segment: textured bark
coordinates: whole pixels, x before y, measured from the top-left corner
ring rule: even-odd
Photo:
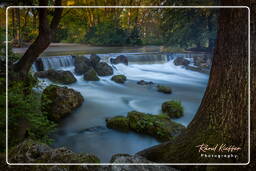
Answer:
[[[39,34],[35,41],[31,44],[25,53],[22,57],[14,66],[14,71],[19,73],[22,77],[20,78],[25,78],[30,69],[32,65],[32,64],[41,53],[48,47],[52,40],[56,29],[60,21],[62,12],[64,10],[61,8],[57,8],[55,9],[53,18],[50,24],[50,26],[47,18],[48,10],[45,8],[40,8],[39,11]],[[48,4],[48,0],[40,0],[39,3],[40,6],[47,6]],[[55,3],[56,7],[61,5],[61,0],[55,1]]]
[[[140,152],[138,154],[143,156],[152,161],[157,162],[177,163],[202,162],[231,162],[244,163],[248,162],[248,19],[248,10],[244,8],[242,9],[221,9],[220,12],[217,38],[217,42],[214,54],[212,67],[208,84],[206,91],[199,108],[193,120],[188,126],[187,130],[173,141],[158,145]],[[196,146],[204,143],[211,146],[224,143],[228,145],[235,145],[243,150],[234,154],[239,154],[239,159],[223,159],[205,158],[201,157]],[[234,0],[222,0],[222,5],[244,5],[251,6],[254,1]],[[254,27],[254,32],[251,36],[253,52],[251,56],[252,61],[255,65],[255,14],[251,19],[253,20],[252,27]],[[251,97],[255,98],[255,79],[254,76],[251,81],[254,89],[251,93]],[[251,106],[252,112],[252,119],[255,119],[255,99]],[[256,75],[255,67],[250,75]],[[255,136],[255,127],[253,126],[253,131]],[[255,152],[255,147],[250,148]]]

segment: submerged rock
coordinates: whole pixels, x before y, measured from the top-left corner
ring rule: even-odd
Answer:
[[[155,84],[151,81],[148,82],[143,80],[141,80],[137,82],[137,84],[142,85],[152,85]]]
[[[193,71],[201,72],[202,73],[209,74],[210,72],[210,70],[208,69],[202,69],[201,67],[187,66],[186,65],[186,69]]]
[[[126,76],[122,75],[116,75],[112,77],[111,80],[117,82],[115,83],[119,83],[123,84],[126,80],[127,79]]]
[[[161,85],[157,85],[157,91],[160,92],[167,94],[171,94],[172,93],[172,89],[169,87]]]
[[[75,59],[74,65],[75,67],[75,73],[79,75],[83,74],[92,68],[92,67],[91,63],[89,59],[83,56],[75,56],[74,60]]]
[[[93,69],[91,69],[85,73],[84,76],[84,80],[89,81],[99,81],[100,80],[98,76],[97,75],[96,71]]]
[[[122,55],[119,55],[121,56],[117,56],[116,58],[111,58],[110,61],[112,64],[117,64],[121,63],[127,65],[128,65],[128,58],[126,56]]]
[[[107,127],[123,131],[131,130],[136,132],[138,133],[145,134],[153,136],[159,140],[162,141],[166,141],[170,140],[175,136],[179,135],[184,129],[185,127],[182,125],[173,121],[171,121],[167,115],[157,115],[147,114],[135,111],[133,111],[128,113],[127,117],[119,116],[114,117],[106,120],[107,123]]]
[[[100,62],[94,67],[96,68],[94,68],[98,75],[101,76],[108,76],[113,75],[113,70],[111,66],[110,66],[105,62]]]
[[[116,117],[108,118],[106,120],[106,124],[108,128],[116,129],[122,131],[129,131],[129,121],[127,117],[121,116],[114,116]]]
[[[77,81],[73,74],[69,71],[57,70],[49,69],[51,70],[44,71],[40,71],[35,73],[35,76],[41,78],[47,78],[53,82],[63,84],[69,84],[73,83]]]
[[[191,62],[189,60],[185,59],[182,57],[178,57],[174,60],[174,64],[177,66],[182,65],[186,66]]]
[[[161,109],[162,107],[162,112],[166,113],[170,118],[178,118],[183,116],[183,108],[181,102],[172,100],[171,101],[167,101],[162,104]]]
[[[75,153],[68,149],[64,147],[54,149],[45,144],[32,141],[33,140],[27,140],[11,149],[9,153],[9,162],[14,163],[98,163],[100,162],[99,158],[94,155],[88,154],[79,154]]]
[[[47,115],[50,120],[55,121],[59,121],[63,118],[69,114],[83,103],[84,99],[80,93],[72,89],[66,87],[62,87],[54,85],[50,85],[45,89],[44,90],[42,94],[42,100],[41,98],[42,104],[42,111],[47,112]]]

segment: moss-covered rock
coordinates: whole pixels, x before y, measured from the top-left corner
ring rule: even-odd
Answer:
[[[97,75],[96,71],[93,69],[91,69],[85,73],[84,76],[84,80],[89,81],[99,81],[100,80],[98,76]]]
[[[113,75],[113,68],[105,62],[99,62],[99,64],[98,62],[94,68],[98,75],[101,76],[108,76]]]
[[[117,82],[115,83],[119,83],[123,84],[126,80],[127,79],[126,76],[122,75],[116,75],[112,77],[111,80]]]
[[[167,94],[171,94],[172,93],[172,89],[169,87],[161,85],[157,85],[157,91],[160,92]]]
[[[138,133],[150,135],[156,138],[161,141],[166,141],[170,140],[175,136],[176,136],[181,133],[185,127],[182,125],[178,123],[171,121],[168,116],[164,114],[158,115],[147,114],[135,111],[132,111],[128,113],[127,117],[119,116],[106,120],[107,124],[107,127],[120,130],[130,130]],[[127,123],[128,121],[128,125],[127,127]]]
[[[91,62],[90,59],[87,58],[83,56],[75,56],[74,59],[75,73],[79,75],[83,74],[88,71],[88,70],[92,68]]]
[[[181,102],[173,100],[169,101],[167,101],[163,103],[161,107],[162,107],[162,112],[166,113],[171,118],[178,118],[183,116],[183,107],[181,103]]]
[[[69,114],[83,103],[84,99],[80,93],[72,89],[66,87],[62,87],[54,85],[50,85],[45,89],[44,90],[42,94],[42,100],[41,98],[42,104],[42,111],[47,113],[48,118],[53,121],[58,121],[63,118]]]
[[[129,119],[128,121],[127,117],[121,116],[114,116],[116,117],[108,118],[106,119],[106,123],[108,128],[116,129],[122,131],[129,131]]]
[[[57,70],[49,69],[51,70],[36,72],[35,75],[36,77],[43,78],[47,78],[53,82],[63,84],[69,84],[73,83],[77,81],[73,74],[69,71]]]
[[[37,142],[31,140],[27,140],[11,149],[9,153],[9,162],[14,163],[98,163],[100,162],[99,158],[94,155],[88,154],[81,154],[75,153],[68,149],[63,147],[54,149],[45,144]]]

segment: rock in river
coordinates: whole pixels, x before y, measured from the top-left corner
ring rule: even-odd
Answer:
[[[182,57],[178,57],[174,60],[174,64],[177,66],[182,65],[186,66],[191,62],[189,60],[185,59]]]
[[[178,118],[183,116],[183,108],[181,102],[173,100],[169,101],[167,101],[162,104],[161,109],[162,107],[162,112],[167,114],[170,118]]]
[[[88,71],[88,70],[92,68],[91,61],[87,58],[83,56],[75,56],[75,60],[74,64],[75,68],[75,73],[79,75],[83,74]]]
[[[50,120],[58,122],[59,120],[63,118],[69,114],[83,103],[84,99],[80,93],[72,89],[66,87],[62,87],[54,85],[51,85],[44,89],[42,96],[42,111],[47,112],[47,115]]]
[[[91,69],[84,74],[84,80],[89,81],[99,81],[100,80],[98,76],[97,75],[96,71],[95,70],[91,68]]]
[[[110,61],[112,64],[117,64],[121,63],[127,65],[128,65],[128,58],[126,56],[122,55],[119,55],[121,56],[117,56],[116,58],[111,58]]]
[[[168,115],[163,114],[157,115],[147,114],[135,111],[132,111],[128,113],[127,117],[119,116],[114,117],[112,118],[106,119],[107,127],[109,128],[116,129],[122,131],[126,131],[131,130],[138,133],[150,135],[156,138],[161,141],[166,141],[170,140],[175,136],[179,135],[185,128],[184,126],[169,119]]]
[[[111,80],[116,82],[117,83],[123,84],[126,80],[127,79],[126,76],[122,75],[116,75],[112,77]]]
[[[108,76],[113,75],[113,70],[111,66],[110,66],[105,62],[100,62],[94,67],[96,68],[94,68],[98,75],[101,76]]]
[[[172,93],[172,89],[169,87],[161,85],[157,85],[157,91],[160,92],[167,94],[171,94]]]
[[[51,70],[44,71],[40,71],[35,73],[35,77],[36,76],[40,78],[47,78],[53,82],[63,84],[69,84],[73,83],[77,81],[73,74],[69,71],[57,70],[49,69]]]

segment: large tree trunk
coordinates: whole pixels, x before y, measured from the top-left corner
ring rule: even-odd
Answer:
[[[39,11],[39,34],[35,41],[29,47],[25,53],[22,57],[14,66],[14,71],[19,73],[20,75],[21,73],[22,78],[26,78],[27,75],[33,63],[40,54],[48,47],[51,42],[56,29],[60,21],[62,12],[64,10],[61,8],[57,8],[55,9],[53,18],[50,25],[49,25],[47,17],[47,9],[45,8],[40,8]],[[39,3],[40,6],[47,6],[48,4],[48,0],[40,0]],[[55,1],[55,6],[60,6],[61,4],[61,0]]]
[[[169,163],[189,163],[193,162],[198,163],[203,162],[207,163],[212,162],[222,163],[231,162],[244,163],[248,162],[248,75],[248,11],[246,8],[240,9],[220,9],[219,24],[217,38],[217,43],[214,54],[212,67],[207,88],[198,111],[192,121],[188,126],[185,132],[173,141],[158,145],[140,152],[138,154],[143,156],[154,162]],[[229,159],[221,158],[221,159],[201,157],[196,146],[207,143],[210,147],[219,144],[225,144],[228,146],[233,145],[242,149],[240,151],[231,153],[239,155],[238,159],[231,158]],[[253,75],[252,82],[251,100],[253,100],[251,106],[251,120],[255,120],[255,111],[256,107],[255,98],[255,77],[256,71],[253,67],[251,75]],[[222,0],[222,5],[243,5],[252,6],[251,1],[237,0]],[[251,38],[253,47],[251,57],[254,64],[256,56],[255,51],[255,14],[252,18],[252,22],[253,33]],[[255,136],[255,127],[253,126],[252,132]],[[208,154],[222,154],[217,152],[215,153],[208,152]],[[252,149],[255,153],[255,146],[251,146]]]

